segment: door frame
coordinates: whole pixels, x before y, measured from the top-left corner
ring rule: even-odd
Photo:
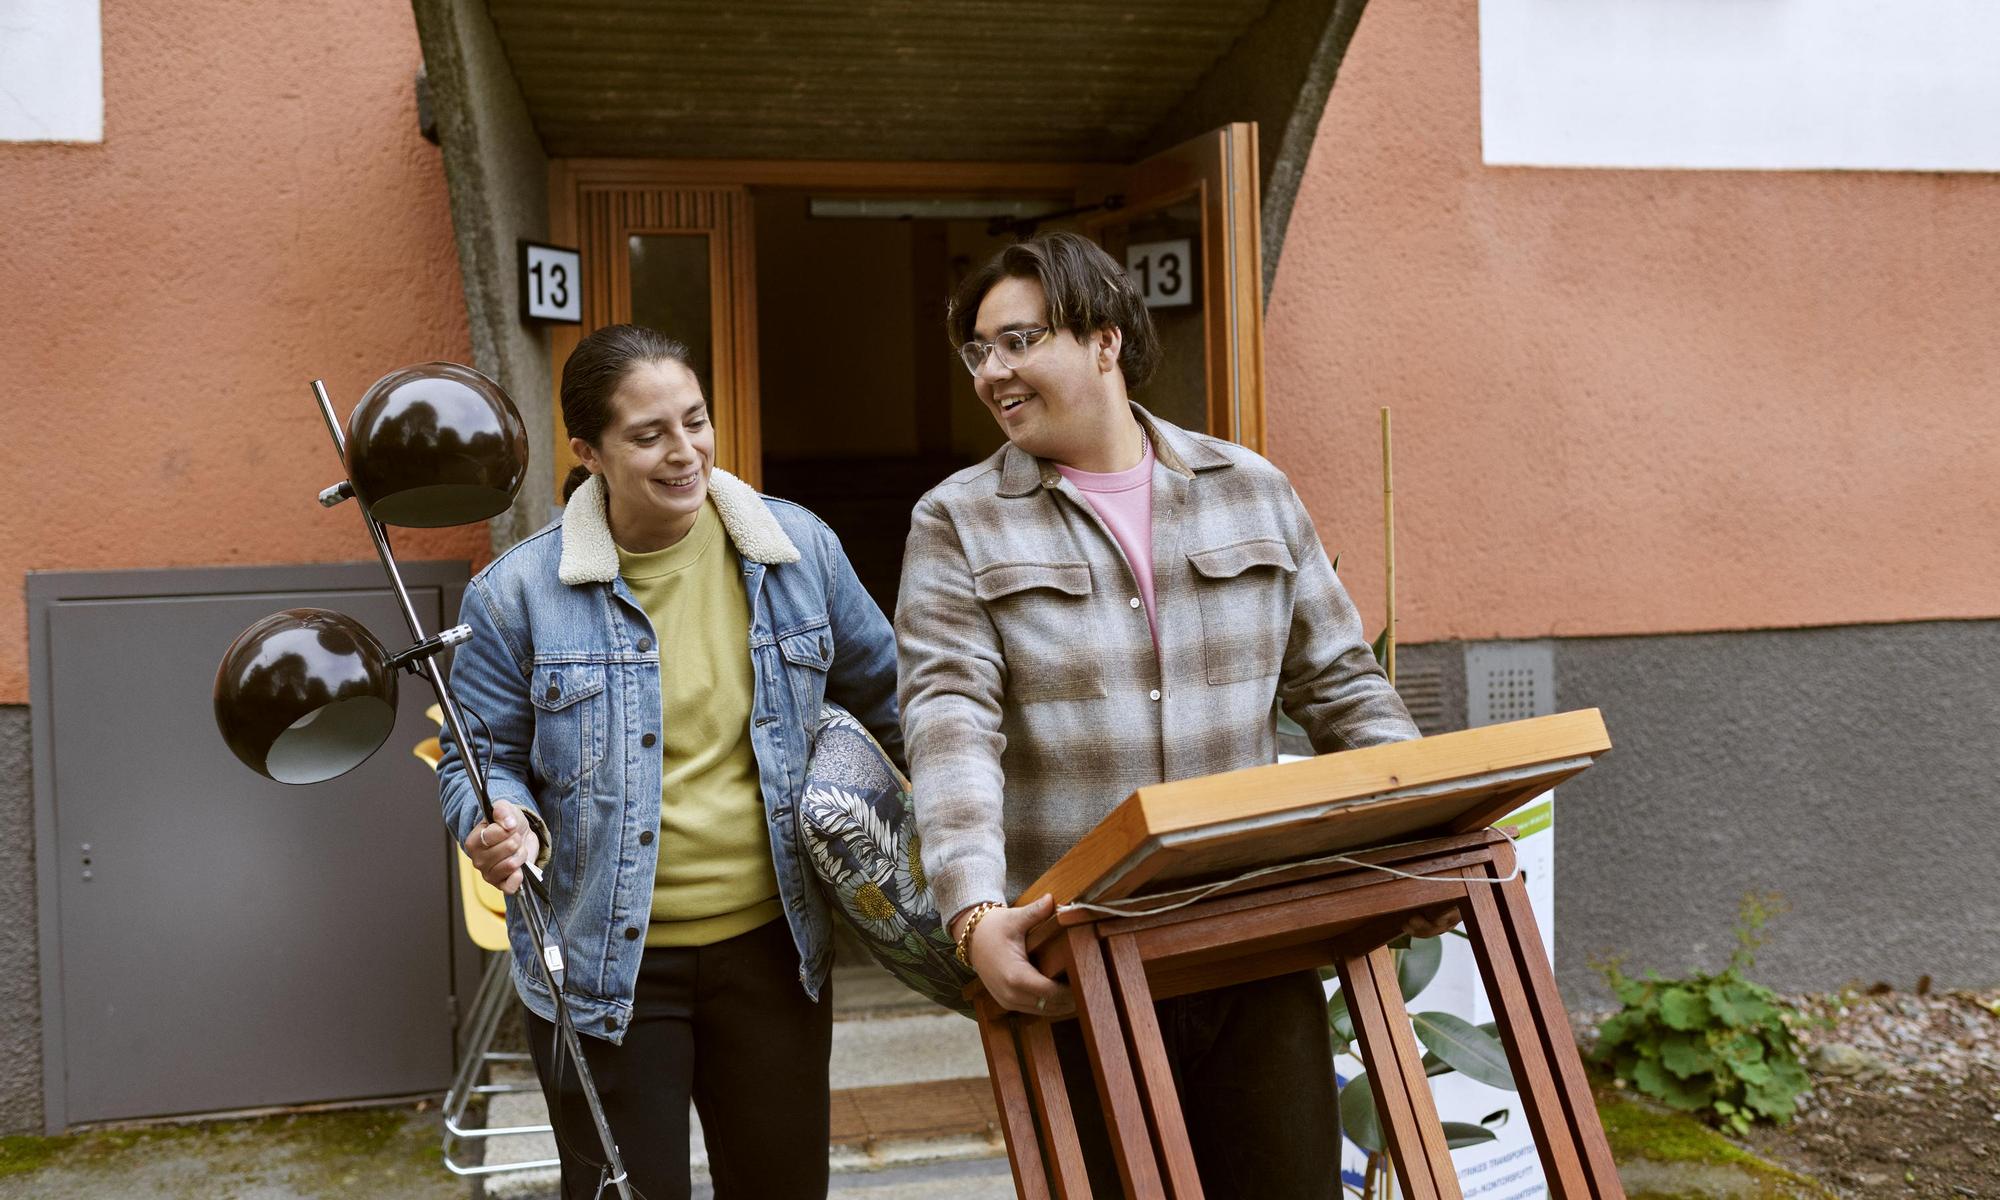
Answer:
[[[738,368],[755,377],[754,223],[750,215],[756,189],[765,188],[902,197],[1084,197],[1118,192],[1137,164],[791,160],[573,158],[549,160],[550,240],[582,249],[579,216],[587,192],[629,188],[730,190],[745,198],[740,215],[732,222],[730,235],[741,243],[716,251],[732,272],[730,320],[744,323],[750,339],[736,338],[739,355],[747,349],[751,360]],[[550,336],[551,400],[557,491],[574,461],[561,417],[560,367],[583,335],[584,325],[554,327]],[[1263,453],[1264,403],[1261,386],[1241,393],[1232,432],[1247,447]],[[757,429],[747,427],[737,441],[736,462],[717,463],[757,486],[762,472]],[[1255,248],[1259,234],[1256,205],[1225,219],[1225,227],[1208,231],[1212,237]],[[1261,336],[1261,296],[1246,322],[1239,297],[1230,296],[1223,310],[1229,314],[1229,337]],[[753,395],[737,398],[736,411],[723,415],[745,425],[760,409]],[[585,319],[599,283],[584,280]],[[1255,142],[1247,143],[1254,163]]]

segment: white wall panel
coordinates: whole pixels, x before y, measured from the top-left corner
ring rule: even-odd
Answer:
[[[0,141],[102,142],[104,121],[100,5],[96,0],[0,0]]]
[[[1995,0],[1480,0],[1483,157],[1491,165],[1766,169],[2000,170],[2000,3]]]

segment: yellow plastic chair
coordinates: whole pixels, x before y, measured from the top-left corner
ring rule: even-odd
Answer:
[[[487,1128],[464,1126],[465,1113],[474,1097],[541,1091],[536,1083],[495,1084],[487,1081],[488,1068],[494,1063],[529,1063],[526,1053],[493,1051],[490,1046],[513,998],[505,917],[505,895],[481,876],[461,847],[456,849],[461,914],[469,939],[489,956],[479,989],[460,1029],[458,1071],[443,1104],[443,1161],[447,1169],[460,1177],[483,1177],[559,1166],[559,1158],[496,1165],[460,1164],[454,1157],[454,1151],[464,1152],[463,1143],[504,1136],[551,1133],[550,1124]],[[435,771],[442,756],[438,737],[419,742],[411,752]],[[432,722],[442,723],[441,709],[435,704],[426,711]]]

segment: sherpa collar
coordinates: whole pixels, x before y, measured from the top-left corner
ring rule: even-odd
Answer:
[[[619,574],[618,550],[609,530],[602,477],[594,474],[577,488],[565,507],[561,533],[560,581],[569,585],[612,582]],[[769,565],[798,562],[802,556],[764,501],[752,487],[721,469],[714,469],[707,487],[730,541],[745,558]]]

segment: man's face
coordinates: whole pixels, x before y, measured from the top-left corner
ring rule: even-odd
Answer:
[[[715,450],[715,433],[698,383],[688,368],[670,359],[637,364],[628,371],[611,398],[612,416],[596,448],[577,438],[571,443],[581,462],[605,478],[612,529],[628,550],[646,551],[674,543],[692,527],[706,496]]]
[[[1114,331],[1099,332],[1081,340],[1066,330],[1057,328],[1023,351],[1006,355],[1013,365],[1001,362],[1002,352],[988,352],[975,374],[975,391],[1011,442],[1031,455],[1066,463],[1083,456],[1084,447],[1102,434],[1108,412],[1120,407],[1107,371],[1116,372],[1118,334]],[[1005,276],[986,293],[976,313],[973,338],[988,343],[1006,332],[1042,328],[1049,324],[1045,294],[1036,279]]]

